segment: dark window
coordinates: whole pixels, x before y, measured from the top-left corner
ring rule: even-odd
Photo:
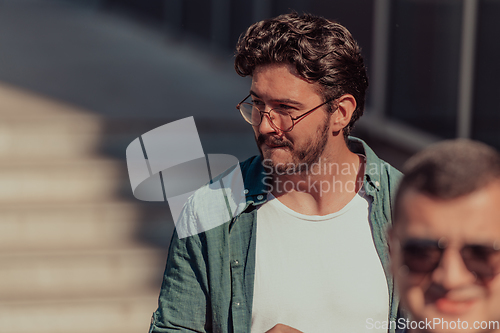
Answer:
[[[393,2],[393,8],[391,30],[391,47],[388,68],[389,73],[388,98],[388,116],[420,129],[445,138],[454,137],[456,133],[457,111],[457,95],[459,72],[462,8],[462,1],[454,0],[431,1],[427,0],[398,0]]]

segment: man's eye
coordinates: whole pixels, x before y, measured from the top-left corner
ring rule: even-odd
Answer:
[[[285,105],[283,104],[276,108],[275,109],[276,112],[285,115],[289,115],[292,111],[296,110],[294,108],[288,105]]]
[[[265,105],[264,104],[262,101],[258,100],[253,100],[252,103],[257,106]]]

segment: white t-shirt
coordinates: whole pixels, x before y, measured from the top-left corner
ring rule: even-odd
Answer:
[[[326,332],[386,332],[386,330],[368,330],[366,326],[369,319],[373,321],[388,321],[389,299],[386,278],[373,241],[368,219],[370,207],[369,197],[359,192],[344,208],[335,213],[324,216],[311,216],[300,214],[287,207],[270,194],[269,200],[257,210],[256,264],[251,333],[264,333],[278,323],[285,324],[307,333]]]

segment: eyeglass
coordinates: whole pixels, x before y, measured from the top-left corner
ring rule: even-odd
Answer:
[[[253,126],[257,126],[261,124],[264,114],[266,114],[274,128],[278,129],[283,132],[290,132],[298,122],[322,106],[330,102],[335,99],[331,99],[296,117],[292,117],[289,110],[279,107],[272,109],[267,112],[260,109],[260,107],[252,103],[243,102],[252,95],[250,94],[242,100],[236,107],[247,122]]]
[[[407,266],[410,272],[424,274],[433,272],[438,266],[441,260],[443,254],[448,245],[447,241],[444,237],[437,241],[425,239],[412,239],[405,241],[401,247],[403,255],[403,264]],[[481,279],[486,280],[491,279],[500,272],[500,246],[496,241],[492,246],[477,244],[466,244],[459,251],[466,268],[476,276]]]

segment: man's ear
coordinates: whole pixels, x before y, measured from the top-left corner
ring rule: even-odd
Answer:
[[[342,96],[337,100],[337,109],[334,113],[332,117],[331,128],[333,132],[340,131],[348,125],[351,119],[353,113],[356,108],[357,104],[355,98],[350,94],[346,94]]]

